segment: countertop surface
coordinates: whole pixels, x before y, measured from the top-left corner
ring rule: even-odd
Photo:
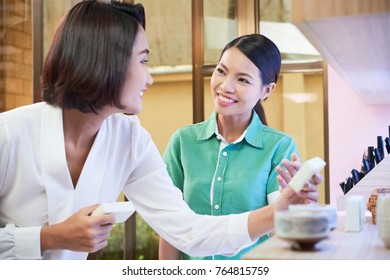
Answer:
[[[244,255],[242,259],[247,259],[290,260],[294,259],[301,260],[329,260],[333,259],[346,260],[361,260],[365,259],[380,260],[390,260],[390,249],[386,248],[384,243],[380,238],[377,231],[376,225],[372,223],[372,218],[367,216],[363,227],[360,232],[345,232],[344,227],[345,215],[338,213],[338,226],[330,234],[328,238],[317,243],[313,249],[309,250],[293,250],[290,243],[275,236],[266,241]]]

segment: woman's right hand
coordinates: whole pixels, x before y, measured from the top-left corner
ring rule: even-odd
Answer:
[[[107,246],[108,242],[107,240],[112,229],[115,219],[114,215],[110,214],[99,216],[91,216],[91,213],[100,205],[96,204],[88,207],[82,208],[63,222],[56,224],[42,227],[41,232],[41,248],[42,252],[46,250],[67,249],[67,250],[87,252],[95,252]]]
[[[287,209],[289,204],[306,203],[316,203],[319,199],[318,186],[322,181],[322,177],[320,173],[315,173],[312,177],[305,185],[302,190],[298,193],[291,189],[288,185],[292,178],[297,172],[301,167],[301,163],[297,155],[294,152],[291,157],[291,161],[285,159],[281,162],[285,168],[284,170],[280,165],[276,169],[279,174],[277,178],[281,190],[281,194],[279,198],[276,202],[276,206],[277,210],[283,210]]]

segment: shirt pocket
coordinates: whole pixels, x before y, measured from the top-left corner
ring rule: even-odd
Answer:
[[[256,209],[263,207],[267,205],[267,185],[269,174],[268,170],[247,170],[243,171],[239,171],[235,174],[235,178],[232,183],[233,183],[230,193],[230,204],[232,208],[232,213],[237,213],[244,212]]]

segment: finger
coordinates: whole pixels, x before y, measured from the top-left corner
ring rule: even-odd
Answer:
[[[299,169],[301,166],[302,165],[300,160],[297,154],[294,152],[293,154],[292,152],[291,158],[293,165],[296,169]]]
[[[311,178],[310,182],[316,185],[321,184],[323,182],[323,178],[321,174],[319,173],[315,173],[317,174],[314,174]]]
[[[84,215],[90,215],[99,205],[100,204],[96,204],[86,207],[80,209],[79,212]]]
[[[302,189],[303,192],[317,192],[318,190],[317,185],[310,182],[306,183]]]
[[[95,220],[97,225],[102,225],[100,226],[107,225],[111,225],[115,224],[115,215],[110,213],[108,213],[103,215],[97,216],[95,216],[96,220]]]
[[[290,178],[290,179],[296,174],[297,170],[291,162],[286,159],[283,159],[282,162],[283,165],[289,174]]]
[[[93,253],[98,251],[104,248],[108,245],[108,241],[106,240],[102,240],[100,243],[96,244],[92,250],[89,252]]]
[[[277,178],[278,183],[280,187],[282,190],[288,187],[288,183],[281,177],[283,176],[278,175]]]
[[[278,173],[280,177],[281,175],[281,179],[285,180],[287,183],[290,182],[291,178],[291,175],[284,169],[280,166],[278,166],[277,165],[276,170]]]
[[[308,193],[306,196],[306,201],[309,203],[317,203],[319,201],[319,197],[318,193]]]
[[[109,230],[105,229],[105,230],[100,232],[97,234],[97,238],[100,240],[105,240],[109,238],[111,230]]]
[[[304,198],[306,199],[304,200],[309,200],[314,202],[318,202],[319,198],[319,194],[318,191],[305,191],[303,190],[299,192],[299,195]]]

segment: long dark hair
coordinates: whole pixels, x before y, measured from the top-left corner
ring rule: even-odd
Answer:
[[[228,49],[232,47],[236,47],[249,59],[254,63],[261,73],[261,78],[264,85],[277,82],[279,76],[281,65],[281,55],[279,50],[275,44],[269,39],[263,35],[259,34],[251,34],[249,35],[244,35],[236,38],[227,44],[223,50],[221,56]],[[266,115],[260,99],[253,108],[258,115],[263,124],[267,125]]]
[[[98,1],[84,1],[75,5],[64,18],[57,31],[45,62],[42,79],[43,85],[43,98],[47,103],[70,109],[77,109],[84,113],[95,112],[108,104],[122,109],[123,107],[120,101],[120,95],[125,82],[128,63],[132,54],[132,48],[140,25],[145,29],[145,15],[143,6],[139,4],[134,5],[115,1],[106,2]]]

